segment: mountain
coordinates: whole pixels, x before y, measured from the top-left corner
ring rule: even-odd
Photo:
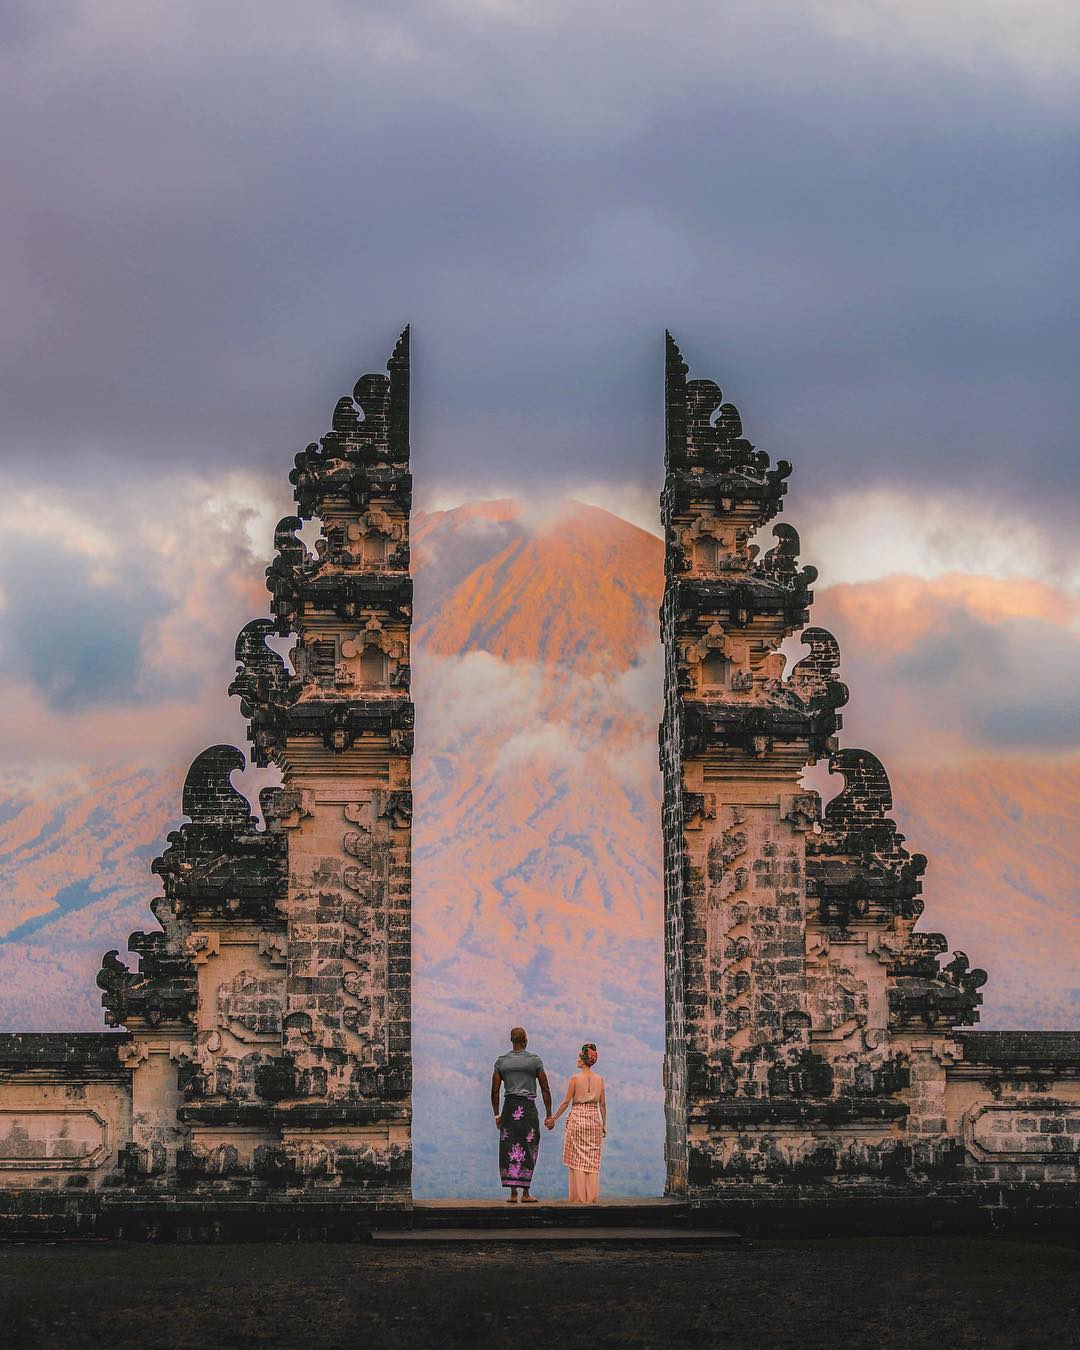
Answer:
[[[656,737],[662,678],[655,619],[662,588],[662,544],[657,538],[598,508],[575,503],[543,514],[508,499],[415,516],[417,749],[415,761],[414,972],[416,1077],[416,1187],[419,1194],[484,1194],[493,1181],[488,1094],[491,1065],[511,1024],[524,1021],[558,1088],[584,1039],[597,1042],[613,1096],[605,1184],[611,1192],[654,1193],[662,1186],[662,901]],[[898,595],[917,594],[916,613],[926,613],[933,595],[885,579],[847,597],[821,588],[815,618],[836,624],[845,648],[859,653],[851,705],[857,737],[875,750],[884,736],[898,819],[912,849],[929,854],[923,927],[940,930],[990,972],[983,1025],[1069,1026],[1078,1022],[1075,838],[1078,771],[1075,761],[973,750],[938,763],[900,753],[917,716],[924,727],[931,710],[926,697],[898,698],[907,638],[887,621]],[[0,1021],[5,1028],[100,1027],[94,978],[101,952],[153,923],[145,902],[156,891],[146,866],[178,819],[183,766],[126,766],[1,796]],[[562,1176],[553,1139],[542,1153],[538,1193],[557,1193]],[[839,785],[815,769],[814,783],[828,796]],[[891,660],[889,682],[876,678]]]
[[[559,512],[529,526],[509,503],[494,504],[501,518],[496,521],[467,507],[460,522],[451,512],[430,529],[422,518],[419,536],[422,541],[471,539],[479,520],[498,527],[484,533],[487,557],[476,556],[474,566],[434,610],[425,605],[426,568],[418,571],[418,641],[431,652],[448,655],[481,649],[514,664],[529,662],[569,669],[579,676],[618,673],[638,663],[643,649],[656,643],[656,613],[662,597],[662,546],[658,538],[599,508],[572,502]]]
[[[175,765],[160,767],[107,766],[90,775],[74,775],[16,791],[0,789],[0,1027],[7,1030],[96,1029],[102,1025],[96,977],[103,952],[112,946],[123,950],[133,929],[157,927],[146,902],[160,891],[148,863],[162,849],[165,833],[176,823],[185,768]]]
[[[1080,772],[1075,764],[1027,761],[1013,757],[942,767],[902,766],[892,773],[897,819],[913,851],[924,852],[930,860],[922,888],[926,909],[921,927],[945,932],[953,949],[961,949],[989,972],[982,1025],[988,1027],[1077,1028],[1080,1024],[1080,894],[1077,884],[1076,840],[1080,834]]]

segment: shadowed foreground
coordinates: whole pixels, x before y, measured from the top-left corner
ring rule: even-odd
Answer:
[[[0,1250],[0,1323],[11,1346],[290,1346],[500,1346],[549,1334],[561,1346],[729,1345],[783,1347],[918,1347],[1066,1347],[1080,1345],[1080,1303],[1076,1248],[990,1239],[889,1239],[747,1242],[724,1250],[500,1250],[498,1246],[429,1250],[377,1249],[367,1246],[15,1246]]]

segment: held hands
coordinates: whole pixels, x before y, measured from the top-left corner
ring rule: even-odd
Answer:
[[[544,1121],[545,1127],[549,1130],[553,1130],[555,1125],[555,1120],[553,1116],[549,1114]]]

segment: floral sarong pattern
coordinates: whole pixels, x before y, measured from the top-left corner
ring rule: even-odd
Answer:
[[[529,1098],[506,1096],[500,1117],[500,1135],[499,1158],[501,1182],[504,1187],[527,1187],[531,1185],[540,1146],[540,1122],[535,1102]]]

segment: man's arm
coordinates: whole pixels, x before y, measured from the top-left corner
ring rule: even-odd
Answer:
[[[545,1069],[541,1069],[538,1073],[537,1077],[545,1107],[546,1119],[551,1119],[552,1113],[552,1100],[550,1088]]]
[[[495,1118],[496,1124],[499,1124],[500,1112],[500,1094],[501,1078],[497,1069],[493,1074],[491,1088],[491,1102]]]

